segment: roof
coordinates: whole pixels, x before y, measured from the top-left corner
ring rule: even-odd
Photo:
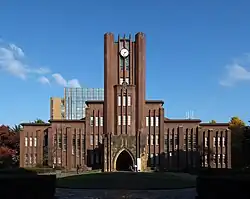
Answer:
[[[229,125],[229,123],[200,123],[200,126],[212,126],[210,127],[215,126],[223,126],[228,127]]]
[[[80,122],[78,123],[83,122],[85,122],[85,118],[81,118],[83,119],[71,119],[73,120],[69,119],[53,119],[49,120],[50,123],[55,122],[60,122],[71,123],[75,123]]]
[[[199,119],[174,119],[164,118],[164,122],[169,123],[199,123],[202,121]]]
[[[164,101],[162,100],[146,100],[145,103],[148,104],[156,103],[159,104],[164,105]]]
[[[87,105],[92,104],[103,104],[104,102],[104,100],[89,100],[85,101],[86,106]]]
[[[50,123],[35,123],[29,122],[31,123],[22,123],[19,125],[26,126],[50,126]]]

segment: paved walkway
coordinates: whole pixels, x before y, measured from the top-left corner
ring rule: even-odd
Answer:
[[[187,189],[165,190],[140,190],[142,191],[136,190],[97,190],[91,189],[93,190],[81,189],[63,189],[57,188],[56,191],[56,197],[59,199],[195,199],[196,193],[196,192],[195,188]]]

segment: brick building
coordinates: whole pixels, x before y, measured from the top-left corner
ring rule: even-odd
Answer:
[[[81,120],[51,120],[46,124],[38,124],[26,123],[22,124],[24,128],[20,140],[20,166],[25,167],[35,166],[38,164],[44,164],[53,165],[65,168],[69,170],[75,169],[77,165],[85,165],[93,169],[101,168],[105,171],[126,170],[131,166],[138,165],[139,170],[145,170],[149,167],[158,167],[170,170],[178,170],[190,167],[231,167],[231,133],[228,127],[228,123],[221,123],[213,124],[203,123],[198,119],[185,119],[181,120],[164,118],[163,100],[145,100],[145,94],[146,90],[145,83],[146,58],[145,53],[146,48],[145,35],[142,33],[136,33],[134,41],[131,36],[127,37],[119,37],[116,42],[112,33],[108,33],[104,35],[104,101],[86,101],[86,117]]]

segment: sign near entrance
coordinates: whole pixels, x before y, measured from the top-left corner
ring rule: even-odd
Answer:
[[[137,158],[137,171],[140,172],[141,170],[141,158]]]

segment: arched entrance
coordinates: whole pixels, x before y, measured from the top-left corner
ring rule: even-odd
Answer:
[[[123,150],[118,156],[115,163],[116,164],[115,166],[117,171],[130,171],[130,167],[133,166],[134,166],[133,159],[127,150]]]

